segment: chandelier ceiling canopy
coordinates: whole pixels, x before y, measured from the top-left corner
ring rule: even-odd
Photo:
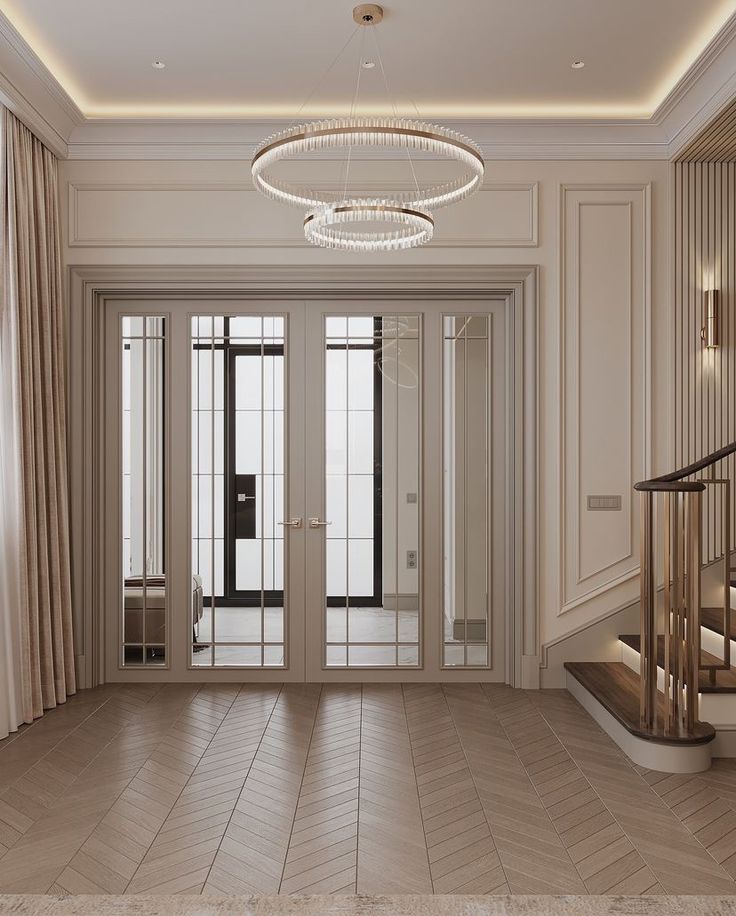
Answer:
[[[357,24],[351,36],[326,71],[325,77],[350,45],[357,32],[362,32],[362,53],[367,30],[372,35],[389,105],[393,113],[384,117],[365,117],[357,115],[362,72],[374,69],[375,62],[358,58],[356,83],[349,112],[346,117],[298,124],[267,139],[256,152],[250,164],[255,188],[271,199],[308,209],[303,223],[305,236],[310,243],[324,247],[360,252],[389,251],[414,247],[430,242],[434,231],[432,211],[458,202],[476,191],[482,183],[485,167],[481,152],[473,141],[450,129],[422,121],[399,117],[391,95],[374,27],[383,19],[383,8],[374,4],[361,4],[353,9],[353,18]],[[407,181],[404,189],[368,193],[350,185],[350,169],[353,152],[360,148],[398,154],[407,161]],[[317,157],[321,154],[341,155],[339,176],[332,186],[311,187],[307,184],[278,178],[275,170],[281,162]],[[460,168],[458,176],[441,183],[421,184],[417,176],[415,157],[448,160]]]

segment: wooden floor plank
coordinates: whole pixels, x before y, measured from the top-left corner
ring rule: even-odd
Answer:
[[[566,691],[522,691],[490,684],[336,685],[143,685],[107,687],[75,698],[0,746],[0,891],[69,894],[505,894],[736,894],[736,761],[716,760],[710,772],[692,775],[661,774],[632,764]]]

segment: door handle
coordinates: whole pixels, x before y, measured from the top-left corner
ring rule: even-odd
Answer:
[[[325,527],[330,525],[333,523],[330,521],[325,521],[318,518],[309,518],[309,528],[315,529],[321,527]]]
[[[288,527],[295,529],[300,529],[302,526],[302,517],[292,518],[293,519],[283,521],[279,521],[277,524],[281,526]]]

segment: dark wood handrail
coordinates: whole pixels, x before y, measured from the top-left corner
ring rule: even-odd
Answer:
[[[643,481],[634,485],[635,490],[641,492],[696,492],[705,490],[705,484],[699,481],[686,481],[676,480],[672,481],[661,478],[651,480]]]
[[[680,481],[712,465],[736,452],[736,441],[715,451],[701,459],[679,470],[636,484],[635,489],[639,490],[656,489],[645,485]]]

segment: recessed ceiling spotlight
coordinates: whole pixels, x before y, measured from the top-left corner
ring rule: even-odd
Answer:
[[[375,61],[368,59],[369,60],[364,60],[361,65],[363,69],[372,69],[376,67]]]
[[[585,67],[585,61],[581,59],[575,59],[571,64],[571,69],[581,69]]]
[[[154,69],[163,70],[166,66],[165,62],[159,59],[155,59],[151,64]]]

